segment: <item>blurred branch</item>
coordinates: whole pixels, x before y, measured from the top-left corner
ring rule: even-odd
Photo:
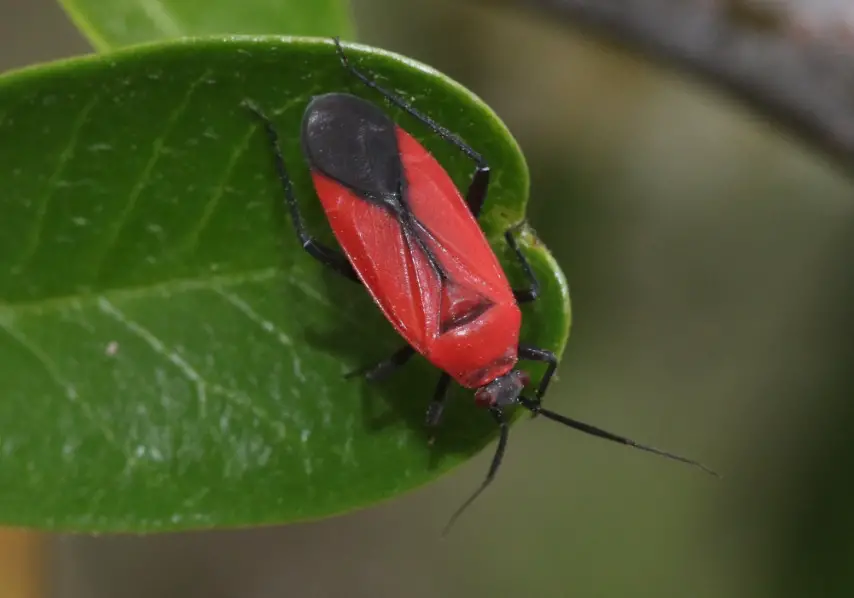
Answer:
[[[770,118],[816,146],[841,163],[849,174],[854,174],[854,2],[830,3],[813,0],[593,0],[503,0],[504,4],[521,8],[586,28],[690,74],[695,74],[744,101],[761,115]]]

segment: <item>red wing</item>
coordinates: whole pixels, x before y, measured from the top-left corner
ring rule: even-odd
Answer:
[[[312,172],[314,183],[336,238],[372,297],[398,332],[419,352],[426,353],[431,336],[427,330],[435,327],[434,318],[429,318],[424,314],[436,314],[440,308],[440,283],[438,274],[421,252],[412,250],[400,224],[388,211],[367,201],[348,189],[318,173]]]
[[[431,341],[448,329],[475,317],[496,303],[513,302],[513,296],[502,270],[477,223],[451,179],[434,158],[415,140],[398,127],[397,136],[408,186],[406,199],[418,223],[413,227],[405,227],[387,210],[317,172],[312,172],[314,183],[336,238],[375,301],[398,332],[420,353],[427,355]],[[426,248],[438,263],[431,263]]]
[[[459,191],[447,173],[431,154],[406,132],[398,128],[398,142],[408,183],[407,201],[416,218],[433,238],[432,249],[437,253],[454,281],[486,297],[494,303],[514,302],[514,298],[503,270],[478,223]]]

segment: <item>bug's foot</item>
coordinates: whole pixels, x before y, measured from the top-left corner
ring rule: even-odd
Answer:
[[[438,401],[431,402],[426,411],[425,420],[425,424],[430,432],[430,436],[428,438],[428,446],[433,446],[436,438],[436,431],[438,428],[441,421],[444,409],[443,402]]]
[[[371,382],[375,382],[383,380],[406,363],[416,352],[410,345],[405,345],[396,351],[393,355],[386,359],[377,363],[371,364],[350,372],[344,375],[345,379],[349,379],[358,376],[362,376],[367,380]]]
[[[363,378],[370,382],[375,382],[384,379],[388,374],[388,368],[382,365],[378,366],[372,366],[363,367],[343,374],[345,379],[352,379],[358,377]]]
[[[333,39],[336,47],[336,51],[338,55],[340,61],[344,67],[349,67],[349,60],[344,52],[340,42],[340,37],[336,35]]]
[[[369,382],[379,382],[385,379],[399,367],[395,362],[390,361],[386,361],[378,364],[372,364],[349,372],[344,374],[344,379],[350,379],[358,377],[362,377]]]
[[[443,404],[437,401],[430,404],[426,412],[425,423],[427,427],[432,429],[437,427],[440,423],[443,413]]]
[[[246,109],[250,112],[257,118],[263,121],[267,121],[269,120],[258,104],[257,104],[252,100],[247,98],[242,100],[240,104],[242,108]]]
[[[515,238],[515,235],[523,230],[529,222],[525,219],[511,226],[505,231],[505,235],[513,235]]]

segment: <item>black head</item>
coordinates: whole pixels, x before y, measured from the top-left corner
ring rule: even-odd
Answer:
[[[489,408],[503,408],[511,406],[519,402],[519,398],[523,389],[531,381],[527,372],[519,370],[512,370],[476,390],[475,395],[475,401],[478,406]]]

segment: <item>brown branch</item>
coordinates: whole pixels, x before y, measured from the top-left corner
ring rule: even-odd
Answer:
[[[811,143],[842,164],[849,174],[854,174],[854,3],[830,3],[820,0],[666,0],[504,0],[506,4],[578,25],[690,74],[698,75],[709,83],[726,90],[764,116]]]

